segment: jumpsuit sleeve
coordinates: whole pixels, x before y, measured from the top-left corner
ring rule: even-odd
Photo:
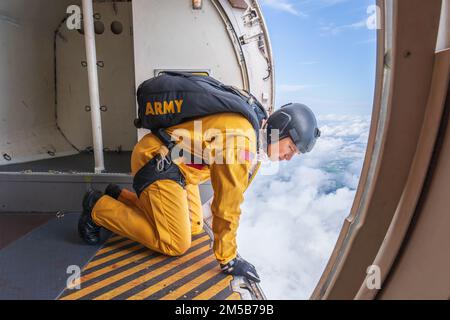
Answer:
[[[241,211],[240,207],[244,199],[244,194],[249,182],[249,173],[251,166],[251,162],[246,160],[230,164],[228,160],[223,164],[217,164],[213,163],[210,167],[211,181],[214,193],[214,198],[211,206],[213,217],[213,222],[212,224],[214,236],[214,253],[219,263],[225,264],[234,259],[237,255],[237,248],[236,237]]]

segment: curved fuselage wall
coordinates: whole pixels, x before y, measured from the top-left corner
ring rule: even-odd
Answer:
[[[92,183],[93,167],[93,154],[78,153],[93,145],[92,136],[84,37],[78,30],[69,30],[63,21],[69,5],[81,5],[81,1],[63,0],[7,0],[0,3],[0,40],[2,45],[0,55],[0,93],[0,189],[8,189],[9,195],[3,196],[0,210],[48,212],[55,209],[53,192],[51,201],[45,197],[49,191],[43,188],[36,196],[36,185],[46,181],[46,186],[65,195],[74,192],[71,188],[81,181],[82,176],[88,173],[87,183]],[[135,89],[140,83],[164,70],[204,71],[227,84],[250,90],[268,110],[273,109],[274,79],[270,42],[261,12],[256,1],[237,1],[219,0],[203,1],[202,9],[194,11],[191,1],[94,1],[94,20],[97,25],[96,44],[102,125],[103,146],[110,150],[131,150],[138,139],[138,133],[132,121],[136,116]],[[127,168],[115,170],[124,163],[129,164],[128,153],[119,154],[119,166],[107,165],[117,153],[105,153],[106,174],[103,181],[118,181],[117,173],[130,173]],[[79,200],[68,198],[57,205],[58,210],[72,210],[79,207]],[[15,195],[20,193],[23,197],[25,187],[37,202],[29,200],[28,204],[16,200]],[[120,35],[112,25],[117,20],[122,26]],[[245,3],[252,5],[246,10]],[[70,154],[74,156],[58,158]]]
[[[78,1],[54,0],[38,0],[34,1],[18,0],[5,0],[0,3],[0,41],[1,45],[0,56],[0,112],[0,165],[34,160],[49,157],[49,153],[66,154],[73,150],[58,131],[55,123],[54,54],[53,33],[65,14],[68,4]]]
[[[449,231],[450,223],[449,209],[450,201],[448,195],[450,176],[450,132],[447,126],[447,131],[443,141],[443,145],[432,177],[432,181],[422,201],[420,211],[412,233],[402,255],[400,257],[388,283],[384,286],[379,298],[384,299],[450,299],[450,287],[449,283],[450,257],[449,253],[450,235]]]
[[[192,2],[188,1],[181,3],[177,0],[133,0],[133,14],[135,35],[134,41],[136,84],[137,86],[148,78],[155,76],[162,70],[181,70],[205,72],[223,82],[240,88],[244,87],[243,77],[231,39],[219,14],[211,1],[203,1],[201,10],[192,10]],[[143,129],[140,136],[147,132]]]
[[[76,30],[69,30],[64,21],[69,4],[81,5],[80,1],[43,0],[39,1],[15,1],[2,2],[0,9],[2,14],[0,33],[2,41],[2,48],[0,52],[0,91],[1,95],[0,108],[0,165],[25,162],[73,154],[88,149],[93,145],[90,114],[90,105],[84,34]],[[100,94],[102,110],[102,133],[105,150],[131,150],[137,140],[137,132],[133,125],[136,113],[133,52],[131,4],[126,2],[113,4],[109,2],[94,4],[95,19],[97,28],[96,40]],[[113,23],[119,23],[121,27],[120,34],[112,27]]]
[[[98,77],[101,111],[103,147],[108,151],[132,150],[137,140],[137,133],[132,121],[136,118],[133,46],[132,21],[132,13],[131,2],[119,2],[114,4],[110,2],[94,3],[94,19]],[[92,147],[91,117],[84,33],[77,30],[69,30],[64,23],[58,30],[58,35],[56,39],[56,68],[57,112],[56,117],[58,125],[71,144],[80,150]]]
[[[131,2],[94,2],[94,18],[96,25],[96,43],[102,126],[103,147],[108,151],[131,150],[138,139],[138,133],[132,124],[136,114],[135,90],[140,83],[164,70],[181,70],[204,71],[225,83],[246,89],[253,88],[253,92],[270,108],[273,95],[273,77],[262,80],[272,68],[257,48],[265,45],[268,56],[270,47],[268,41],[254,41],[241,47],[237,38],[240,34],[261,30],[262,22],[252,27],[243,27],[240,21],[246,10],[233,8],[227,1],[203,1],[202,10],[193,10],[192,2],[135,0]],[[2,45],[0,53],[0,95],[0,166],[74,154],[93,147],[88,80],[84,35],[77,30],[69,30],[64,21],[68,5],[74,4],[81,7],[81,1],[41,0],[37,1],[9,0],[0,3],[0,34]],[[120,35],[112,25],[120,22]]]

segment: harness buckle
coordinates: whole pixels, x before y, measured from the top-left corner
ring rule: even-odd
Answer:
[[[170,158],[160,154],[156,160],[156,170],[160,173],[161,173],[167,170],[168,166],[169,168],[172,163],[172,161]]]

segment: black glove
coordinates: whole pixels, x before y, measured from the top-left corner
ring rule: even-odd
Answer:
[[[237,257],[228,263],[223,265],[221,264],[220,266],[222,271],[226,274],[228,274],[238,276],[243,276],[255,282],[260,282],[260,278],[254,266],[240,257]]]

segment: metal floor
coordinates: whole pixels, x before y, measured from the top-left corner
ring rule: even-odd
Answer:
[[[206,232],[193,237],[192,248],[182,257],[168,257],[151,251],[139,244],[127,239],[104,232],[102,236],[102,244],[95,246],[87,246],[79,239],[76,228],[79,214],[68,214],[59,218],[54,215],[34,215],[26,214],[0,214],[0,222],[8,221],[9,234],[0,248],[0,300],[44,299],[48,300],[59,299],[65,300],[86,299],[199,299],[241,299],[240,295],[231,289],[231,277],[221,273],[211,248],[211,239]],[[67,288],[69,279],[73,274],[70,267],[75,266],[81,270],[80,289]],[[27,225],[23,223],[26,219],[31,219]]]
[[[66,289],[61,296],[60,300],[74,300],[78,299],[89,300],[173,300],[177,299],[184,300],[213,300],[240,299],[239,294],[232,292],[230,284],[232,277],[222,274],[211,249],[211,239],[206,232],[193,237],[192,248],[181,257],[168,257],[151,251],[139,244],[118,236],[113,237],[98,251],[96,255],[82,271],[80,283],[80,289]]]
[[[59,219],[54,215],[45,223],[36,224],[28,233],[22,235],[13,231],[21,229],[20,223],[31,213],[24,213],[14,226],[10,223],[9,227],[16,236],[9,244],[0,250],[0,300],[52,300],[59,296],[65,287],[69,275],[68,266],[84,266],[95,254],[101,246],[85,246],[78,237],[76,227],[79,214],[67,214]],[[102,235],[105,240],[110,236],[107,232]],[[5,219],[2,212],[0,218]]]
[[[15,241],[20,238],[34,229],[47,222],[55,216],[51,214],[14,214],[2,213],[0,216],[0,250],[7,246],[11,243]]]
[[[191,249],[181,257],[168,257],[154,252],[133,241],[103,231],[101,244],[94,246],[89,246],[83,243],[78,235],[77,228],[81,199],[84,189],[93,185],[101,191],[108,182],[132,182],[127,175],[93,175],[94,162],[92,154],[82,153],[73,156],[37,161],[0,167],[0,172],[14,172],[7,177],[12,180],[4,184],[10,192],[4,199],[13,199],[7,203],[0,201],[0,205],[10,211],[18,211],[14,205],[23,201],[22,193],[32,195],[26,199],[27,209],[19,209],[23,211],[41,210],[58,212],[58,214],[6,213],[0,212],[0,300],[30,300],[123,299],[215,299],[219,300],[249,298],[247,293],[240,294],[233,291],[231,283],[233,277],[224,275],[221,271],[211,248],[211,238],[206,232],[193,237]],[[107,170],[111,173],[130,173],[130,153],[105,153],[105,162]],[[80,288],[68,288],[75,269],[81,273]],[[208,185],[200,186],[203,204],[212,197],[212,188]],[[50,172],[61,172],[65,174],[40,174]],[[26,171],[16,177],[14,173]],[[66,175],[73,172],[81,174]],[[242,291],[240,283],[237,290]],[[29,175],[28,170],[36,174]],[[52,194],[61,195],[55,198]],[[17,187],[13,188],[15,182]]]

